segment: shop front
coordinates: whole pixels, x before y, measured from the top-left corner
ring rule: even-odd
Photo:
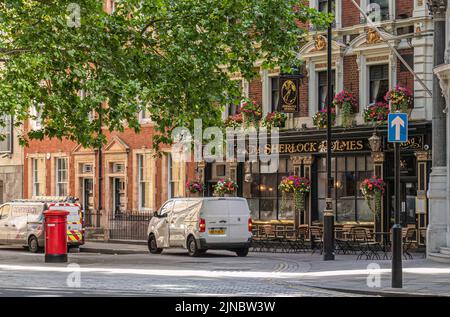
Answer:
[[[279,154],[279,166],[277,172],[269,174],[261,173],[259,162],[229,163],[218,163],[206,164],[205,179],[206,183],[213,184],[219,176],[227,176],[236,180],[240,189],[237,196],[246,197],[255,223],[294,223],[294,203],[291,198],[284,202],[278,188],[283,177],[291,175],[306,177],[311,180],[311,190],[306,199],[305,210],[298,215],[297,224],[321,225],[327,190],[326,155],[326,144],[324,131],[318,130],[305,130],[300,132],[296,131],[288,131],[280,133],[279,145],[273,146],[265,146],[264,151]],[[333,185],[332,196],[334,202],[336,225],[352,224],[368,227],[376,231],[388,232],[393,222],[394,208],[394,189],[393,148],[387,141],[386,129],[380,126],[375,133],[374,127],[359,127],[351,129],[336,128],[333,132],[333,155],[331,168]],[[426,228],[428,220],[427,199],[428,177],[431,169],[429,124],[414,122],[410,125],[408,142],[402,144],[401,177],[402,225],[417,228],[417,237],[422,245],[426,241],[419,233]],[[362,181],[374,175],[384,179],[387,185],[382,205],[383,212],[378,220],[368,206],[359,188]]]

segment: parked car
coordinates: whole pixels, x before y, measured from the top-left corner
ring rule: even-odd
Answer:
[[[190,256],[198,256],[210,249],[235,251],[238,256],[247,256],[252,237],[252,222],[247,200],[243,198],[228,197],[220,198],[212,197],[210,198],[181,198],[171,199],[164,203],[159,211],[155,212],[148,226],[148,243],[149,251],[153,254],[160,254],[165,248],[180,247],[186,248]]]
[[[35,253],[44,247],[45,240],[44,223],[44,211],[51,210],[61,210],[68,211],[67,222],[67,243],[69,248],[77,248],[84,243],[84,230],[82,224],[82,210],[80,204],[74,203],[71,199],[51,197],[43,197],[39,198],[24,200],[15,200],[4,204],[0,206],[0,244],[13,245],[20,245],[28,247],[29,251]]]

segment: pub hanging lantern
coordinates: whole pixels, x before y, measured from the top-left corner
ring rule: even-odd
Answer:
[[[294,113],[299,111],[299,95],[300,79],[304,76],[300,75],[281,75],[279,83],[279,93],[280,93],[279,97],[278,110],[285,113]]]

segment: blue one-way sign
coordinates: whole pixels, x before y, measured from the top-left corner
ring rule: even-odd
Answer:
[[[402,143],[407,141],[408,137],[408,118],[406,113],[390,113],[388,116],[388,142],[398,142]]]

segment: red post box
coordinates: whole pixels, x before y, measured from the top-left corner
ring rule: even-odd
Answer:
[[[45,263],[58,263],[67,262],[67,216],[70,212],[64,211],[49,210],[44,212],[45,220]]]

